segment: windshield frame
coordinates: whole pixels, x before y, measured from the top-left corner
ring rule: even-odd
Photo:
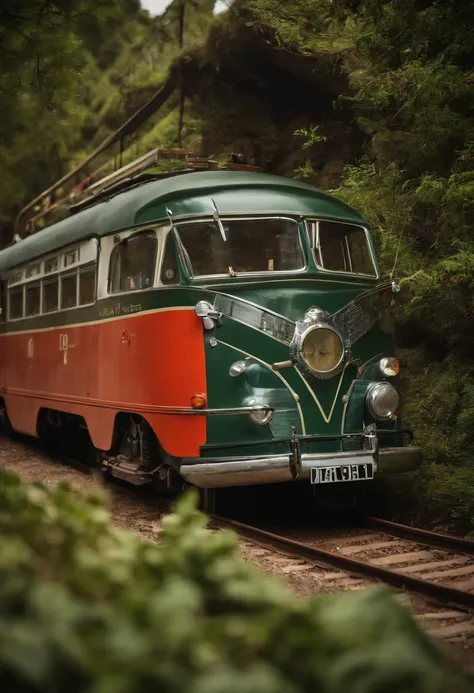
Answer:
[[[303,264],[301,268],[290,270],[267,270],[247,272],[236,272],[234,276],[227,273],[213,274],[194,274],[192,262],[188,252],[179,232],[179,227],[186,225],[200,223],[215,223],[212,216],[201,216],[181,221],[178,219],[174,220],[174,230],[177,236],[181,250],[185,257],[185,268],[190,280],[199,280],[226,279],[233,280],[241,278],[254,277],[286,276],[305,273],[308,268],[308,259],[304,242],[303,241],[303,229],[299,220],[295,217],[278,214],[261,216],[257,215],[225,215],[221,214],[220,218],[223,223],[235,221],[247,221],[282,220],[292,222],[296,227]]]
[[[342,275],[345,277],[360,277],[375,280],[380,279],[380,273],[378,263],[369,229],[365,225],[340,219],[330,219],[322,217],[305,217],[305,225],[313,260],[318,271],[333,275]],[[364,232],[369,250],[374,272],[373,274],[362,273],[358,272],[343,270],[332,270],[321,266],[319,254],[319,225],[321,222],[342,224],[360,229]],[[310,229],[310,224],[316,225],[316,234]]]

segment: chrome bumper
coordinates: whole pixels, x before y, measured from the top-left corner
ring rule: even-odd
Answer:
[[[378,456],[378,473],[382,474],[389,473],[396,473],[415,470],[421,465],[423,458],[423,453],[421,448],[414,446],[405,446],[407,447],[389,448],[380,449]]]
[[[180,472],[187,482],[202,488],[213,488],[265,484],[278,483],[290,481],[294,478],[292,471],[291,455],[263,456],[243,458],[230,457],[220,458],[199,458],[183,459]]]
[[[422,463],[422,448],[408,446],[397,448],[377,449],[377,441],[375,436],[368,436],[369,440],[368,449],[335,453],[299,455],[295,445],[293,454],[289,455],[207,458],[187,458],[182,460],[180,472],[187,482],[202,488],[214,488],[279,483],[300,480],[310,480],[311,468],[321,466],[329,466],[340,467],[351,464],[373,463],[375,473],[389,473],[415,470]]]

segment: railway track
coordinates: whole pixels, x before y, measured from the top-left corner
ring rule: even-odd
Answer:
[[[328,590],[355,589],[366,586],[367,581],[378,580],[400,591],[420,595],[437,604],[433,612],[420,614],[422,620],[429,620],[437,625],[431,627],[432,634],[452,640],[474,638],[474,542],[410,527],[376,518],[366,518],[357,529],[346,532],[297,532],[295,537],[278,534],[228,518],[217,517],[213,520],[218,526],[233,529],[242,537],[260,546],[287,555],[289,564],[283,571],[318,570],[318,583]]]

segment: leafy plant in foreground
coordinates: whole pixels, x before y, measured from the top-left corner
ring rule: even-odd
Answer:
[[[449,665],[436,646],[422,633],[395,598],[381,590],[348,595],[320,596],[300,601],[275,580],[236,558],[236,538],[229,532],[212,533],[206,529],[206,518],[197,511],[191,494],[180,501],[175,512],[164,519],[160,546],[140,542],[131,534],[110,529],[108,514],[99,499],[81,497],[64,485],[51,492],[39,485],[23,486],[16,476],[0,472],[0,688],[11,693],[50,692],[137,693],[154,691],[200,693],[296,693],[300,691],[376,693],[432,693],[453,690],[472,690],[472,682]]]

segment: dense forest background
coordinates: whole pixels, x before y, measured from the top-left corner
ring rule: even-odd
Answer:
[[[375,234],[384,270],[401,277],[403,290],[398,309],[398,342],[407,422],[412,425],[428,459],[422,471],[390,488],[397,516],[474,531],[474,355],[474,71],[474,21],[468,0],[234,0],[226,13],[214,15],[214,0],[174,0],[162,16],[153,18],[141,8],[139,0],[0,0],[0,160],[0,237],[3,245],[11,240],[13,219],[22,206],[77,164],[140,107],[172,76],[181,79],[185,95],[183,128],[180,124],[180,89],[162,109],[125,142],[124,162],[158,146],[182,146],[199,154],[223,158],[232,150],[254,155],[267,171],[304,179],[345,199],[367,218]]]

